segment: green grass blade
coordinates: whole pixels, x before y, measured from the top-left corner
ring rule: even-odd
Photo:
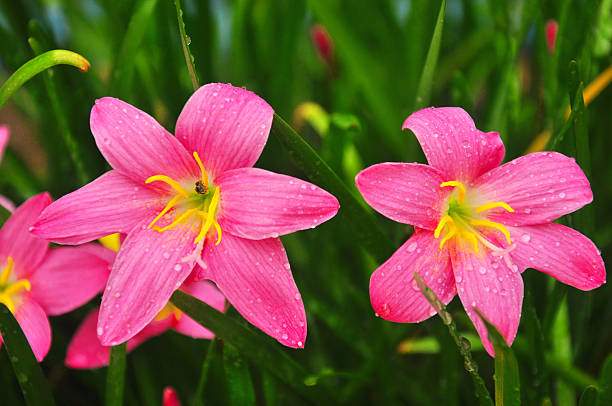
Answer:
[[[223,362],[227,384],[229,392],[230,405],[239,406],[248,406],[255,405],[255,394],[251,374],[246,361],[239,351],[230,344],[225,343],[223,350]]]
[[[36,57],[27,62],[11,75],[7,81],[0,88],[0,110],[16,90],[17,90],[33,77],[39,73],[47,69],[60,64],[69,65],[76,67],[83,72],[87,72],[90,67],[90,63],[82,56],[73,52],[65,50],[52,50]]]
[[[204,390],[207,380],[210,367],[215,356],[215,348],[217,344],[217,340],[213,338],[208,344],[207,353],[203,363],[200,375],[194,396],[193,403],[194,406],[204,406],[203,398]]]
[[[230,318],[203,302],[177,289],[171,298],[172,303],[190,317],[203,326],[215,333],[217,337],[232,345],[242,354],[247,357],[256,365],[261,368],[265,368],[280,380],[288,384],[298,393],[315,404],[324,404],[323,399],[329,399],[330,395],[324,393],[322,388],[318,386],[310,387],[306,386],[304,382],[310,376],[304,368],[285,353],[278,345],[269,338],[246,327],[238,321]]]
[[[518,406],[521,404],[520,393],[520,378],[519,374],[518,363],[513,351],[508,345],[505,339],[493,324],[490,323],[481,313],[476,310],[479,316],[483,321],[487,329],[489,340],[493,343],[495,354],[495,406]]]
[[[599,381],[599,387],[601,391],[599,398],[598,406],[604,406],[612,404],[612,355],[609,355],[604,363]]]
[[[580,398],[579,402],[579,406],[597,406],[599,398],[599,393],[598,389],[594,386],[588,386],[583,392]]]
[[[275,114],[271,131],[280,141],[287,150],[294,163],[315,183],[334,195],[340,201],[340,210],[341,216],[351,230],[352,236],[379,261],[386,260],[392,252],[392,245],[389,239],[381,229],[372,214],[365,209],[340,178],[304,139],[299,135],[279,116]]]
[[[431,41],[417,90],[415,102],[415,110],[428,106],[431,98],[432,87],[441,44],[446,6],[446,0],[442,0]]]
[[[195,61],[189,47],[191,41],[190,37],[186,33],[185,24],[183,20],[183,11],[180,4],[180,0],[174,0],[175,7],[177,13],[178,23],[181,39],[182,46],[189,74],[194,91],[199,88],[199,81],[195,67]]]
[[[121,406],[123,402],[125,383],[126,358],[127,348],[127,341],[126,343],[111,347],[110,360],[107,372],[106,393],[106,397],[105,402],[106,406]]]
[[[0,303],[0,331],[16,377],[21,388],[25,401],[28,406],[51,406],[55,404],[50,388],[39,364],[36,359],[28,342],[17,321],[9,310],[4,304]]]

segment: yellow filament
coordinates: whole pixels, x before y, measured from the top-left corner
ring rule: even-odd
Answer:
[[[495,208],[502,208],[508,211],[509,212],[514,212],[515,210],[510,207],[507,203],[503,202],[490,202],[492,203],[487,203],[479,206],[475,208],[476,213],[481,213],[488,210]]]
[[[449,182],[444,182],[439,186],[442,187],[449,187],[447,186],[457,187],[458,193],[458,203],[461,204],[463,203],[466,193],[466,189],[464,185],[461,182],[457,181],[447,181]]]
[[[120,246],[120,242],[119,233],[116,233],[102,237],[98,239],[101,244],[106,247],[114,251],[118,251]]]
[[[440,242],[440,243],[439,247],[442,248],[445,242],[446,242],[451,238],[457,233],[457,227],[456,227],[453,225],[449,231],[442,239]]]
[[[21,279],[11,284],[5,289],[4,290],[3,295],[6,295],[11,296],[25,289],[25,290],[30,291],[31,287],[30,282],[26,279]]]
[[[194,208],[188,210],[184,213],[176,218],[173,222],[166,226],[162,228],[158,228],[157,230],[158,232],[162,232],[167,230],[177,225],[181,222],[192,216],[197,210],[198,209]]]
[[[217,241],[215,245],[219,245],[219,244],[221,240],[222,235],[222,231],[220,226],[217,221],[214,221],[213,224],[214,227],[217,232],[218,237]]]
[[[15,310],[15,305],[12,296],[20,292],[25,289],[29,291],[31,288],[30,282],[26,279],[22,279],[8,285],[8,281],[13,269],[14,263],[11,257],[8,257],[6,266],[0,275],[0,296],[0,303],[4,303],[13,314]]]
[[[194,241],[197,245],[206,235],[215,220],[214,221],[214,216],[216,211],[219,200],[219,189],[220,188],[216,187],[208,209],[208,211],[205,222],[201,229],[199,234]]]
[[[183,198],[181,195],[175,195],[169,202],[165,207],[156,217],[148,226],[148,228],[150,228],[162,217],[173,207]]]
[[[444,227],[449,221],[451,225],[454,225],[454,222],[451,216],[447,215],[445,215],[440,221],[434,233],[435,238],[439,238],[440,234]]]
[[[467,231],[462,231],[462,234],[473,243],[475,251],[475,252],[479,252],[478,245],[478,243],[476,235],[474,233]]]
[[[202,177],[201,176],[202,183],[206,186],[208,186],[208,179],[207,174],[205,170],[201,160],[198,154],[194,150],[193,155],[194,157],[197,162],[199,167],[201,171]]]
[[[475,226],[480,226],[485,227],[494,228],[502,232],[505,236],[508,242],[508,244],[509,244],[513,243],[511,241],[510,234],[506,227],[499,223],[493,222],[489,220],[483,219],[476,219],[471,221],[471,224]]]
[[[0,276],[0,286],[4,285],[7,283],[13,269],[13,267],[14,263],[12,258],[8,256],[7,260],[7,264],[2,273]]]
[[[177,182],[171,178],[167,176],[163,175],[155,175],[150,177],[144,182],[147,184],[156,181],[161,181],[166,183],[170,186],[181,195],[185,198],[189,196],[189,193]]]

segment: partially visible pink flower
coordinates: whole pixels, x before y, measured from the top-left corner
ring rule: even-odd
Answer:
[[[85,303],[102,290],[109,274],[108,259],[109,252],[106,248],[94,244],[77,247],[61,247],[48,250],[48,241],[33,236],[28,230],[46,206],[51,203],[51,198],[46,192],[31,198],[18,208],[0,230],[0,283],[0,302],[6,305],[18,321],[38,361],[42,361],[50,348],[51,340],[51,332],[47,315],[59,315],[70,311]]]
[[[208,84],[194,93],[179,116],[174,137],[147,114],[124,102],[110,97],[97,100],[91,112],[91,128],[99,149],[114,169],[80,189],[58,200],[43,212],[33,231],[37,235],[60,243],[79,244],[116,232],[128,234],[115,261],[103,298],[97,331],[103,345],[116,345],[133,337],[154,319],[166,304],[169,298],[196,266],[199,277],[212,280],[236,309],[250,322],[285,345],[292,347],[303,347],[306,335],[306,320],[304,306],[292,276],[289,263],[279,236],[298,230],[312,228],[334,216],[339,208],[338,201],[330,194],[314,185],[295,178],[252,167],[266,144],[273,117],[273,109],[254,93],[225,84]]]
[[[556,20],[551,19],[546,22],[545,27],[546,41],[548,50],[551,54],[554,53],[555,48],[555,44],[559,26]]]
[[[163,393],[163,406],[181,406],[181,403],[173,387],[165,387]]]
[[[7,144],[9,139],[9,131],[8,126],[0,125],[0,161],[1,161]],[[0,194],[0,205],[9,211],[13,212],[15,208],[14,204],[8,199]]]
[[[402,126],[413,131],[420,143],[430,166],[416,163],[382,163],[370,167],[357,174],[356,183],[365,200],[378,212],[396,221],[416,226],[414,235],[372,274],[370,285],[371,302],[378,315],[394,322],[421,322],[436,313],[418,289],[413,276],[416,271],[442,302],[449,303],[457,292],[467,313],[473,321],[487,351],[493,356],[493,349],[482,320],[473,310],[478,310],[498,328],[510,345],[514,340],[520,319],[523,294],[523,283],[520,273],[527,268],[537,269],[581,290],[594,289],[605,282],[605,267],[598,250],[588,238],[573,229],[551,222],[591,202],[592,194],[588,180],[573,158],[552,152],[531,153],[500,166],[505,150],[498,133],[477,131],[470,116],[461,108],[425,108],[410,115]]]
[[[96,368],[108,365],[110,353],[110,347],[101,345],[96,333],[96,327],[99,309],[94,309],[85,319],[73,337],[68,347],[65,362],[66,366],[77,369],[87,369]],[[127,351],[129,352],[148,339],[161,334],[167,330],[172,329],[180,333],[196,338],[210,339],[214,337],[213,333],[206,329],[172,305],[168,303],[152,321],[127,342]],[[179,289],[207,303],[220,311],[224,311],[225,299],[219,290],[211,283],[207,281],[186,281]]]

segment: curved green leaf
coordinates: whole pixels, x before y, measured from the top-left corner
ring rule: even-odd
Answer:
[[[580,397],[579,406],[596,406],[599,398],[599,393],[598,389],[594,386],[587,386]]]
[[[246,361],[239,351],[230,344],[225,344],[223,350],[223,362],[229,393],[230,404],[236,406],[244,406],[255,405],[255,395],[252,378]]]

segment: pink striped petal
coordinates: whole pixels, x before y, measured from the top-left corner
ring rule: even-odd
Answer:
[[[184,283],[180,289],[222,312],[225,310],[225,298],[216,286],[210,282],[204,281],[190,283]],[[212,339],[214,335],[212,332],[205,328],[185,314],[183,312],[173,328],[182,334],[196,338]]]
[[[2,160],[3,154],[7,144],[8,144],[9,138],[9,131],[8,127],[4,125],[0,125],[0,161]]]
[[[123,243],[115,261],[103,296],[97,332],[103,345],[117,345],[131,338],[151,322],[167,303],[171,295],[181,284],[193,269],[195,258],[192,254],[196,247],[193,243],[196,234],[192,226],[178,227],[160,233],[145,226],[151,221],[146,219],[141,225],[134,228]]]
[[[206,169],[213,179],[224,171],[237,168],[252,167],[259,157],[267,140],[271,125],[274,111],[266,102],[254,93],[228,84],[212,83],[201,87],[193,94],[184,107],[177,121],[175,134],[189,152],[197,151]]]
[[[434,315],[435,311],[419,290],[413,275],[416,271],[423,279],[426,285],[430,287],[441,301],[446,304],[450,302],[456,293],[455,285],[447,249],[439,250],[439,241],[435,239],[431,231],[417,229],[414,235],[409,238],[393,255],[372,274],[370,281],[370,297],[372,305],[377,315],[387,320],[404,323],[413,323],[422,321]]]
[[[9,256],[13,259],[15,268],[14,269],[15,275],[19,278],[23,278],[34,272],[36,268],[46,254],[49,245],[48,241],[39,238],[31,234],[29,230],[40,214],[51,202],[51,198],[49,194],[45,192],[37,195],[29,199],[19,207],[15,211],[6,222],[0,230],[0,266],[3,266]]]
[[[445,181],[441,173],[432,167],[415,163],[381,163],[362,170],[356,177],[356,184],[367,203],[377,211],[390,219],[406,224],[410,224],[418,227],[432,230],[436,228],[445,198],[451,191],[447,188],[441,189],[439,185]]]
[[[322,189],[312,184],[293,177],[279,174],[256,168],[242,168],[225,172],[214,181],[220,188],[219,224],[223,230],[243,238],[252,239],[263,239],[291,233],[298,230],[308,229],[328,220],[338,212],[339,204],[336,198]]]
[[[41,362],[45,357],[49,350],[51,343],[51,331],[48,319],[44,311],[38,303],[26,293],[21,296],[21,302],[17,307],[15,313],[15,317],[24,333],[38,361]]]
[[[503,201],[512,207],[516,212],[510,213],[502,209],[493,209],[487,212],[490,219],[508,225],[517,226],[546,223],[552,221],[561,216],[572,212],[591,202],[593,197],[588,180],[573,158],[554,152],[537,152],[520,157],[488,172],[474,182],[474,187],[482,202],[494,202]]]
[[[220,245],[207,244],[202,260],[208,265],[207,278],[213,280],[231,304],[251,323],[286,346],[296,348],[303,347],[307,331],[304,305],[291,273],[285,250],[279,239],[249,240],[236,237],[228,233],[223,235]]]
[[[472,119],[463,109],[455,107],[448,107],[436,108],[430,107],[418,111],[409,116],[404,123],[402,128],[411,130],[416,136],[430,165],[441,171],[446,180],[456,180],[468,183],[482,174],[496,167],[502,162],[505,152],[503,143],[497,132],[482,132],[476,128]]]
[[[605,266],[599,251],[592,241],[574,229],[554,223],[530,226],[516,227],[508,227],[512,240],[516,247],[511,253],[512,259],[521,271],[527,268],[533,268],[552,276],[561,282],[582,290],[590,290],[596,288],[605,283],[606,277]]]
[[[41,215],[32,230],[35,235],[58,243],[75,245],[90,241],[116,232],[127,233],[146,218],[151,218],[164,208],[165,203],[157,192],[143,185],[139,185],[117,171],[111,170],[90,183],[52,203]]]
[[[451,258],[458,294],[467,313],[474,324],[486,350],[490,355],[494,356],[494,351],[485,326],[481,319],[473,309],[478,309],[486,319],[496,326],[510,346],[516,335],[520,319],[523,296],[523,282],[518,269],[511,269],[503,258],[491,255],[487,248],[482,248],[479,253],[475,253],[470,250],[461,250],[456,247],[451,252]]]
[[[85,245],[81,247],[62,247],[51,249],[41,264],[29,278],[31,289],[30,293],[33,297],[49,315],[59,315],[75,309],[87,302],[103,290],[109,275],[111,264],[98,256],[91,253]]]
[[[124,175],[129,177],[139,185],[144,185],[145,180],[154,175],[162,174],[170,177],[177,181],[186,178],[198,178],[200,174],[196,162],[175,137],[167,131],[153,118],[146,113],[118,99],[106,97],[97,100],[91,112],[90,121],[91,130],[95,138],[98,148],[112,167]]]

